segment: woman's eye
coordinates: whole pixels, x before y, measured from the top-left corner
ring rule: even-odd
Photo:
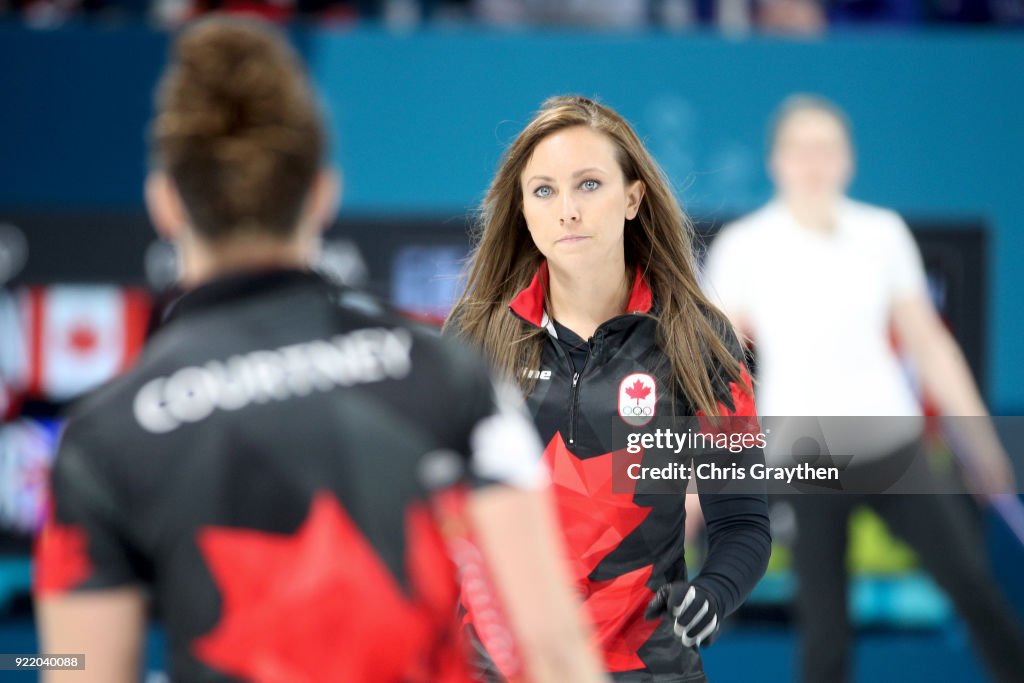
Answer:
[[[553,193],[553,189],[549,186],[540,186],[533,191],[534,195],[538,197],[543,198],[550,197]]]
[[[594,191],[600,187],[600,182],[592,179],[589,179],[582,182],[580,186],[582,190],[589,191]]]

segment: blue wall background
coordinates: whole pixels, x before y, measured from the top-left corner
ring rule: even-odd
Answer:
[[[828,96],[848,110],[854,122],[860,169],[853,196],[924,218],[983,218],[991,228],[991,270],[976,276],[989,278],[990,304],[989,397],[997,413],[1018,414],[1024,407],[1024,368],[1015,349],[1024,332],[1024,270],[1016,265],[1024,250],[1024,35],[987,32],[839,34],[822,41],[732,40],[708,35],[512,33],[436,29],[400,36],[365,28],[347,31],[308,30],[294,34],[321,88],[335,133],[336,157],[346,174],[345,211],[370,216],[422,215],[461,216],[479,201],[502,149],[546,96],[569,91],[598,96],[630,118],[673,179],[688,211],[703,216],[731,216],[755,207],[770,196],[763,161],[766,120],[773,107],[791,91],[814,91]],[[0,27],[0,207],[138,209],[145,166],[144,126],[150,110],[152,87],[164,59],[167,37],[141,28],[69,28],[47,33]]]

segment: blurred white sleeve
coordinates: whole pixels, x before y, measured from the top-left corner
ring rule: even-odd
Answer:
[[[889,279],[890,297],[892,301],[928,295],[927,282],[922,258],[918,247],[910,230],[904,221],[894,213],[889,228],[887,255],[888,261],[887,275]]]
[[[719,307],[731,319],[744,315],[748,306],[750,267],[745,262],[746,257],[741,242],[741,236],[727,225],[711,244],[704,263],[701,281],[702,288],[711,301]]]
[[[517,388],[502,380],[495,380],[494,385],[494,411],[475,424],[471,437],[471,470],[477,480],[490,481],[530,490],[535,490],[548,485],[549,477],[541,457],[543,448],[532,421],[526,412],[522,398]]]

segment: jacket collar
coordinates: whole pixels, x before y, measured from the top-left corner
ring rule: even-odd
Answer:
[[[547,327],[548,317],[544,307],[545,294],[547,290],[548,278],[548,266],[545,259],[541,264],[528,286],[520,292],[511,302],[509,306],[512,312],[525,321],[537,327]],[[643,275],[641,268],[638,264],[636,271],[629,299],[626,306],[626,313],[649,313],[653,305],[653,297],[651,289]]]
[[[311,271],[287,268],[265,268],[243,270],[223,275],[199,285],[187,291],[168,306],[164,313],[164,322],[240,301],[273,291],[297,286],[318,287],[326,288],[330,285],[318,275]]]

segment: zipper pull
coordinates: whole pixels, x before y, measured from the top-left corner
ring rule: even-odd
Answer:
[[[577,385],[579,378],[579,372],[575,372],[573,377],[572,386],[575,388]]]

